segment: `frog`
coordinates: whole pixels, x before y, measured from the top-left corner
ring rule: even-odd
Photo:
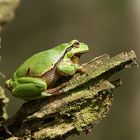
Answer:
[[[60,78],[64,78],[69,76],[73,76],[76,72],[80,71],[84,71],[83,67],[79,63],[80,58],[82,54],[86,53],[89,49],[88,45],[75,39],[67,43],[63,43],[51,49],[42,51],[33,55],[21,64],[14,73],[11,79],[7,80],[6,80],[5,84],[7,88],[11,91],[12,95],[18,98],[26,100],[33,100],[43,98],[48,96],[52,96],[54,92],[55,91],[63,87],[61,86],[54,87],[51,85],[54,85]]]

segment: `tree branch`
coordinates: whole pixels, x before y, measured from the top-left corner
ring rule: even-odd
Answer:
[[[119,86],[122,82],[120,79],[109,82],[109,77],[121,69],[130,67],[136,64],[136,54],[132,51],[124,52],[117,55],[111,58],[106,54],[102,56],[98,57],[87,63],[83,65],[87,73],[83,74],[78,73],[71,78],[67,83],[67,86],[63,88],[55,94],[62,93],[59,95],[57,95],[38,100],[30,101],[24,103],[21,107],[19,111],[11,118],[7,121],[8,127],[10,131],[15,137],[11,137],[10,135],[5,132],[3,127],[0,127],[0,133],[4,139],[8,138],[10,139],[14,138],[23,139],[45,139],[49,140],[64,139],[71,135],[78,134],[83,131],[87,134],[90,129],[107,115],[112,104],[113,96],[112,92],[114,88]]]

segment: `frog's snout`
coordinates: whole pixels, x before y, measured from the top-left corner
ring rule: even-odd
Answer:
[[[11,79],[7,80],[5,83],[5,87],[11,91],[12,91],[13,87],[12,88],[12,83],[13,83]]]

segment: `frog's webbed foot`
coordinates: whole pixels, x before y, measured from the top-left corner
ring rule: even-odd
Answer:
[[[78,67],[77,71],[82,73],[86,73],[86,71],[82,66],[78,65]]]
[[[66,82],[62,84],[53,88],[48,89],[41,93],[44,95],[48,96],[57,95],[61,94],[62,93],[58,91],[60,90],[67,85],[67,82]]]

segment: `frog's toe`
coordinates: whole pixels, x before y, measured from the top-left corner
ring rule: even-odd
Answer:
[[[52,96],[52,94],[45,92],[41,92],[41,96],[44,97]]]

